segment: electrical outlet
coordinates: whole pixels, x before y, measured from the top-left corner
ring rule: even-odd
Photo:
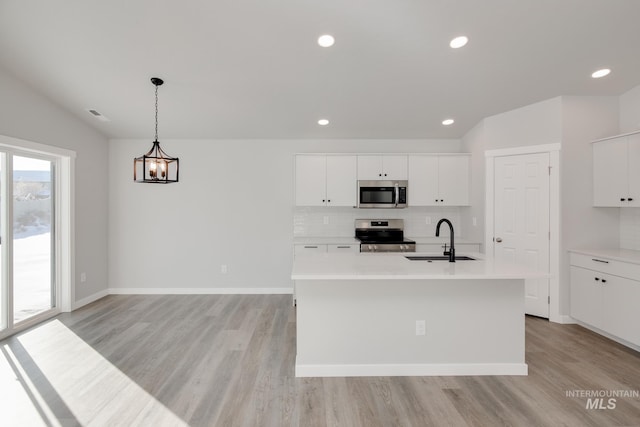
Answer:
[[[87,277],[87,276],[85,272],[82,272],[80,275],[80,282],[84,283],[85,281],[86,283]]]
[[[431,217],[429,216],[428,215],[425,219],[426,226],[427,225],[431,225],[432,223]]]
[[[426,334],[426,321],[424,320],[416,320],[415,332],[416,336],[421,336]]]
[[[477,226],[477,219],[478,218],[474,217],[473,216],[472,221],[473,226]]]
[[[329,216],[324,216],[323,219],[323,223],[324,225],[328,225],[329,223]]]
[[[222,266],[221,264],[221,273],[223,274],[227,274],[228,270],[227,265],[223,264]]]

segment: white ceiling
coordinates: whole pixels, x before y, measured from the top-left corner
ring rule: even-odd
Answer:
[[[560,95],[618,95],[640,84],[640,0],[141,0],[0,0],[0,65],[110,137],[153,138],[154,88],[148,79],[156,75],[166,81],[159,91],[159,138],[459,138],[484,117]],[[462,33],[471,39],[467,46],[456,51],[448,47],[449,40]],[[323,33],[334,34],[337,43],[331,48],[320,48],[315,41]],[[609,76],[595,81],[589,75],[603,66],[613,69]],[[98,122],[85,111],[93,107],[112,121]],[[441,120],[451,117],[457,122],[448,128],[441,125]],[[332,123],[324,128],[317,125],[318,118],[328,118]]]

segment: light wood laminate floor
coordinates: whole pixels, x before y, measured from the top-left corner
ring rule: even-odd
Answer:
[[[529,376],[430,377],[294,378],[295,313],[290,295],[177,295],[169,296],[111,296],[0,342],[0,385],[0,426],[64,425],[125,426],[467,426],[640,426],[640,397],[616,397],[614,409],[586,409],[587,397],[567,396],[567,392],[632,391],[640,390],[640,354],[575,325],[557,325],[538,318],[526,318],[526,360],[529,365]]]

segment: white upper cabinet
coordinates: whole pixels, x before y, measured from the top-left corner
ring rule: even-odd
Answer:
[[[357,158],[357,180],[408,180],[407,167],[407,155],[359,155]]]
[[[295,191],[296,189],[295,198],[297,206],[326,206],[326,156],[314,155],[297,155],[295,165]]]
[[[430,206],[439,204],[438,177],[438,156],[410,155],[408,159],[408,196],[407,200],[409,206]]]
[[[440,204],[447,206],[460,206],[469,205],[469,163],[470,157],[466,155],[459,155],[457,156],[438,156],[439,163],[438,168],[438,184],[440,200]]]
[[[593,143],[593,206],[614,207],[635,207],[640,206],[640,134],[632,134]]]
[[[297,206],[355,206],[357,193],[356,166],[356,156],[324,155],[297,155],[295,163],[295,202]]]
[[[469,205],[469,163],[470,155],[410,155],[408,161],[408,206],[462,206]]]
[[[327,206],[356,206],[357,202],[357,163],[356,156],[326,156],[327,168],[326,184]]]

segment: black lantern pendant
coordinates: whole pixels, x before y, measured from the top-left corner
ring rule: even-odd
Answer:
[[[142,183],[171,183],[178,182],[179,174],[179,158],[167,155],[161,148],[158,139],[158,87],[164,83],[162,79],[154,77],[150,80],[155,86],[155,138],[152,148],[145,154],[134,159],[134,181]]]

